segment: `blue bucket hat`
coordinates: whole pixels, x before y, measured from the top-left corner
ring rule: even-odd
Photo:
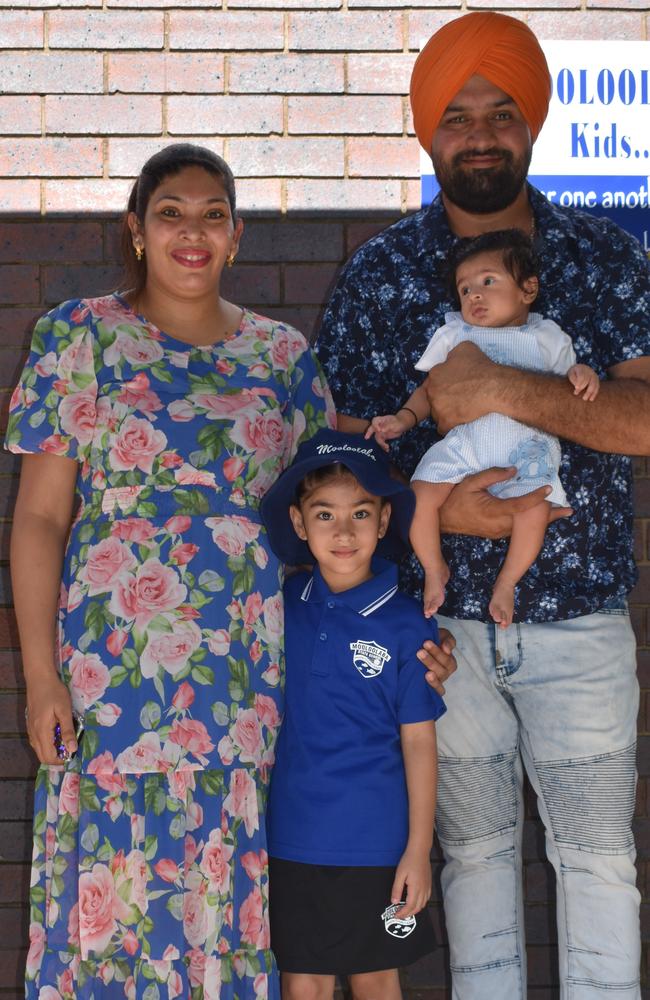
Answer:
[[[345,466],[370,494],[387,498],[391,504],[392,512],[386,535],[378,541],[377,554],[387,558],[398,559],[409,549],[408,536],[415,505],[415,496],[410,487],[392,477],[388,455],[372,440],[366,440],[363,435],[346,434],[324,428],[299,446],[295,459],[264,496],[260,509],[271,549],[280,560],[290,565],[314,562],[306,541],[300,539],[295,532],[289,514],[290,505],[297,503],[296,489],[307,474],[322,467],[339,463]]]

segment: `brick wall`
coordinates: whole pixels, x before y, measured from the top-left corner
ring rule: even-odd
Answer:
[[[0,0],[0,405],[4,418],[9,389],[17,375],[34,316],[67,296],[108,291],[116,282],[116,219],[140,163],[163,144],[187,137],[225,155],[235,171],[247,232],[228,286],[236,300],[284,317],[311,334],[338,268],[355,246],[405,212],[419,207],[418,155],[405,96],[411,67],[421,38],[465,10],[495,7],[491,0],[458,3],[424,0],[229,0],[219,7],[204,0]],[[24,957],[32,762],[22,731],[23,698],[7,568],[9,527],[18,462],[3,453],[0,460],[0,997],[18,997]],[[647,0],[504,0],[497,8],[524,18],[541,38],[646,40],[650,29]],[[636,826],[640,880],[647,902],[650,826],[647,786],[650,679],[650,567],[646,518],[650,518],[650,465],[637,461],[637,551],[642,578],[632,598],[643,692],[640,720],[640,782]],[[543,858],[543,838],[531,798],[525,836],[526,878],[531,998],[556,998],[551,874]],[[443,1000],[449,997],[444,949],[407,972],[404,981],[409,1000]],[[643,934],[650,935],[646,901]],[[437,889],[434,910],[440,921]]]

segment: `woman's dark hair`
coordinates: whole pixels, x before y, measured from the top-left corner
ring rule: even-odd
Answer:
[[[521,230],[513,228],[488,232],[476,238],[462,240],[457,244],[450,262],[449,281],[449,289],[453,299],[458,303],[459,299],[456,282],[456,274],[459,266],[468,260],[483,253],[496,252],[501,254],[503,265],[521,289],[529,278],[538,277],[539,263],[531,241]]]
[[[121,248],[124,267],[123,287],[138,296],[145,286],[147,274],[146,256],[139,262],[134,251],[132,234],[128,224],[128,214],[133,211],[142,225],[151,195],[163,181],[189,167],[199,167],[221,181],[227,196],[233,220],[236,221],[236,201],[234,176],[228,164],[219,156],[206,148],[188,143],[178,143],[167,146],[152,156],[144,165],[131,191],[122,224],[121,237]]]

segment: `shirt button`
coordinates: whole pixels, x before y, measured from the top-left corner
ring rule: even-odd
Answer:
[[[320,641],[326,641],[327,639],[327,634],[326,632],[322,632],[319,637]]]
[[[335,602],[333,601],[328,601],[327,603],[327,607],[330,609],[334,609],[335,607]]]

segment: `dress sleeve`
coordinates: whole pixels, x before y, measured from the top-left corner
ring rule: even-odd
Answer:
[[[444,702],[438,693],[429,686],[425,678],[425,669],[416,654],[423,641],[430,638],[438,644],[439,638],[437,625],[434,619],[426,619],[419,613],[411,615],[410,628],[411,641],[409,641],[408,652],[399,668],[397,717],[400,725],[438,719],[446,710]]]
[[[336,429],[336,414],[330,391],[321,367],[315,355],[301,334],[294,330],[294,335],[302,340],[302,347],[297,354],[291,376],[290,398],[285,417],[290,429],[287,439],[287,453],[285,457],[285,468],[292,461],[301,442],[310,438],[322,427]]]
[[[10,402],[5,448],[15,453],[33,453],[46,452],[83,461],[93,438],[96,419],[97,382],[95,367],[95,342],[91,327],[85,321],[89,311],[77,299],[63,304],[42,317],[36,324],[32,337],[29,356]]]
[[[415,366],[416,370],[428,372],[433,367],[444,362],[454,344],[454,339],[453,332],[449,326],[446,325],[436,330],[420,359],[416,362]]]
[[[571,339],[554,321],[547,319],[540,324],[538,331],[538,342],[544,359],[546,371],[559,375],[566,375],[568,371],[576,362],[576,355]]]

